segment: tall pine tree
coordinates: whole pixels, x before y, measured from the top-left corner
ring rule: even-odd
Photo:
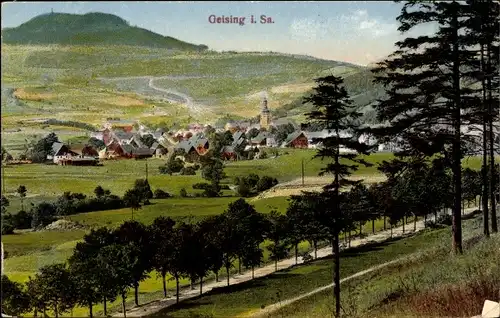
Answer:
[[[464,141],[462,128],[471,124],[474,118],[469,110],[477,105],[477,98],[473,97],[474,90],[463,86],[461,79],[467,77],[478,63],[474,53],[466,50],[466,39],[463,32],[465,27],[464,17],[467,11],[466,4],[455,2],[431,2],[409,1],[404,4],[400,16],[396,19],[400,22],[399,31],[405,33],[420,25],[429,24],[436,26],[437,31],[432,35],[407,38],[396,43],[398,49],[386,60],[378,64],[374,72],[379,74],[375,79],[386,86],[388,98],[377,103],[376,108],[380,120],[389,122],[389,126],[378,130],[378,134],[397,136],[406,142],[403,147],[408,154],[422,153],[428,156],[440,153],[450,162],[453,176],[453,193],[454,197],[452,230],[453,234],[452,247],[456,253],[462,253],[461,204],[461,160],[464,154]]]
[[[477,83],[477,95],[480,102],[474,111],[477,115],[477,124],[482,128],[482,151],[483,159],[481,171],[482,175],[482,202],[484,225],[484,235],[489,236],[488,213],[488,196],[491,201],[492,231],[497,229],[496,219],[495,186],[497,176],[493,173],[494,169],[494,137],[493,124],[499,120],[498,96],[499,82],[498,66],[499,56],[498,51],[500,11],[500,5],[497,1],[487,0],[485,1],[467,1],[467,15],[465,19],[466,28],[465,33],[469,50],[475,53],[477,58],[480,62],[475,72],[471,73],[473,84]]]
[[[355,184],[358,182],[347,179],[349,175],[358,168],[357,162],[369,166],[366,161],[358,157],[358,154],[368,154],[370,146],[359,142],[357,128],[355,122],[362,115],[352,110],[350,97],[343,85],[343,78],[334,76],[327,76],[316,79],[317,87],[313,88],[313,93],[303,101],[307,103],[311,103],[314,107],[313,111],[308,114],[309,119],[315,124],[320,124],[333,135],[325,138],[321,138],[322,146],[314,157],[329,158],[330,162],[322,169],[321,174],[333,174],[334,178],[333,183],[325,187],[321,197],[324,202],[318,206],[321,215],[327,217],[319,217],[328,229],[332,243],[334,258],[334,271],[333,276],[334,280],[335,316],[340,318],[340,269],[339,246],[339,234],[348,221],[343,216],[348,214],[342,212],[340,191],[341,187]],[[346,152],[341,149],[355,150]]]

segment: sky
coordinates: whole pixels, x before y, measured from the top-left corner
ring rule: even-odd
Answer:
[[[228,1],[208,2],[144,2],[18,2],[2,3],[2,27],[15,27],[38,15],[53,11],[58,12],[82,14],[90,12],[101,12],[114,14],[126,20],[132,25],[147,29],[160,34],[196,44],[205,44],[211,49],[219,51],[227,50],[242,51],[269,51],[309,55],[320,58],[342,61],[363,65],[379,61],[394,51],[394,43],[403,37],[397,30],[398,24],[396,19],[403,5],[388,1],[288,2],[232,2]],[[233,23],[211,23],[210,16],[218,17],[245,17],[244,25]],[[274,23],[261,24],[258,18],[262,15],[271,18]],[[250,23],[250,18],[253,14],[257,23]],[[415,32],[426,32],[422,29]]]

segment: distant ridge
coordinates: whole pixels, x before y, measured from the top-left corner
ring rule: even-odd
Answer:
[[[189,43],[170,37],[161,35],[148,30],[132,26],[126,21],[116,15],[96,12],[87,13],[87,14],[49,13],[40,15],[14,28],[6,28],[2,30],[2,42],[8,44],[51,44],[74,45],[123,45],[140,46],[158,48],[165,48],[177,50],[191,50],[201,51],[209,48],[205,45],[197,45]]]

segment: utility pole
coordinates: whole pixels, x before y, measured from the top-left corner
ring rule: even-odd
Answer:
[[[5,196],[6,195],[5,184],[5,175],[4,168],[4,164],[2,161],[1,165],[2,163],[2,192]]]
[[[304,170],[305,170],[304,167],[304,159],[302,159],[301,162],[301,170],[302,182],[302,186],[304,186],[304,173],[305,175]]]

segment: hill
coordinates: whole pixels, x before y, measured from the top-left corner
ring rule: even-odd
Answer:
[[[115,15],[102,13],[89,13],[81,15],[77,14],[57,13],[48,13],[36,17],[14,28],[6,28],[2,30],[3,43],[14,44],[52,44],[75,45],[123,45],[140,46],[181,50],[206,50],[208,47],[204,45],[197,45],[181,41],[175,38],[163,36],[148,30],[129,25],[127,21]]]
[[[353,102],[353,108],[363,114],[361,121],[367,124],[377,124],[376,112],[372,105],[377,99],[381,99],[385,97],[385,90],[382,84],[373,83],[374,76],[369,68],[356,68],[340,74],[337,72],[335,75],[344,77],[344,85],[350,96]],[[292,101],[281,106],[272,111],[273,115],[277,117],[281,117],[299,115],[309,112],[311,109],[311,105],[303,104],[303,96],[300,96]],[[308,96],[312,91],[311,89],[303,94]]]

